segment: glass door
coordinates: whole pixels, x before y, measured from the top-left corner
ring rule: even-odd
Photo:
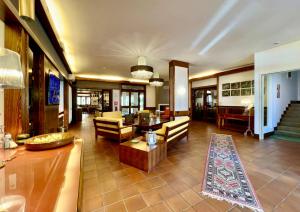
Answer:
[[[132,114],[136,114],[139,110],[144,110],[145,101],[144,98],[145,94],[144,91],[136,91],[128,90],[124,91],[124,89],[121,93],[121,107],[122,115]]]
[[[214,87],[199,88],[193,89],[192,96],[192,106],[193,114],[192,116],[194,120],[200,120],[215,121],[216,119],[216,113],[217,93],[217,89],[214,85]]]
[[[112,101],[111,90],[103,90],[102,95],[103,104],[103,108],[102,111],[105,112],[112,111]]]
[[[121,109],[122,115],[126,115],[130,113],[130,92],[126,91],[122,91],[121,96]]]

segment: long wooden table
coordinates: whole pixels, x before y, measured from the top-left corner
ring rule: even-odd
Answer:
[[[15,158],[7,162],[4,168],[0,169],[0,199],[15,195],[21,200],[25,199],[25,211],[41,211],[45,212],[56,211],[76,211],[80,210],[81,180],[82,146],[82,139],[77,139],[74,143],[60,148],[43,151],[28,151],[23,147],[19,147],[14,150],[0,150],[0,160],[6,160],[15,156]]]
[[[133,143],[130,141],[124,142],[120,144],[119,149],[119,156],[120,162],[122,162],[135,167],[144,171],[149,172],[156,166],[159,162],[167,157],[167,142],[159,143],[158,144],[149,146],[144,140],[142,136],[135,139],[139,140],[139,142],[137,143]]]

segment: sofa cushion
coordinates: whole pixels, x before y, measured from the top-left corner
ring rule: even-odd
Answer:
[[[121,130],[121,134],[124,134],[132,132],[132,127],[125,127],[127,128],[122,128]]]
[[[97,126],[101,126],[108,127],[113,126],[111,127],[115,128],[114,123],[116,123],[117,122],[119,127],[122,127],[123,125],[123,119],[121,118],[117,118],[101,117],[97,117],[94,119],[102,121],[110,122],[113,124],[109,125],[111,124],[97,123]]]
[[[122,120],[122,113],[119,111],[115,111],[113,112],[103,112],[102,115],[103,117],[112,118],[121,118]]]

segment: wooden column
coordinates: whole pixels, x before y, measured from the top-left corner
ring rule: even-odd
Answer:
[[[172,116],[184,116],[189,115],[189,78],[188,80],[189,74],[189,63],[184,62],[175,60],[173,60],[169,62],[169,92],[170,101],[169,99],[170,109]]]
[[[5,48],[12,50],[20,54],[21,60],[21,65],[23,72],[25,88],[23,89],[6,89],[4,92],[4,118],[5,132],[11,133],[14,139],[18,133],[27,133],[29,129],[29,101],[28,78],[28,52],[29,38],[25,30],[15,23],[5,23]]]
[[[44,54],[37,46],[34,51],[33,68],[32,74],[33,76],[33,88],[34,92],[33,97],[33,111],[32,118],[34,133],[37,134],[43,134],[45,131],[45,97],[46,99],[45,73],[44,66],[45,56]]]
[[[68,129],[69,123],[69,85],[67,80],[65,78],[64,83],[64,127],[67,127]]]
[[[73,82],[72,91],[72,123],[76,123],[77,121],[77,91],[75,83],[76,85],[76,81],[74,84]]]

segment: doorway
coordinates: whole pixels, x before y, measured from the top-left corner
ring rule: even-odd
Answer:
[[[192,116],[193,120],[202,120],[211,122],[215,122],[216,120],[216,108],[217,98],[217,86],[208,86],[210,87],[205,87],[193,88],[192,91]]]

